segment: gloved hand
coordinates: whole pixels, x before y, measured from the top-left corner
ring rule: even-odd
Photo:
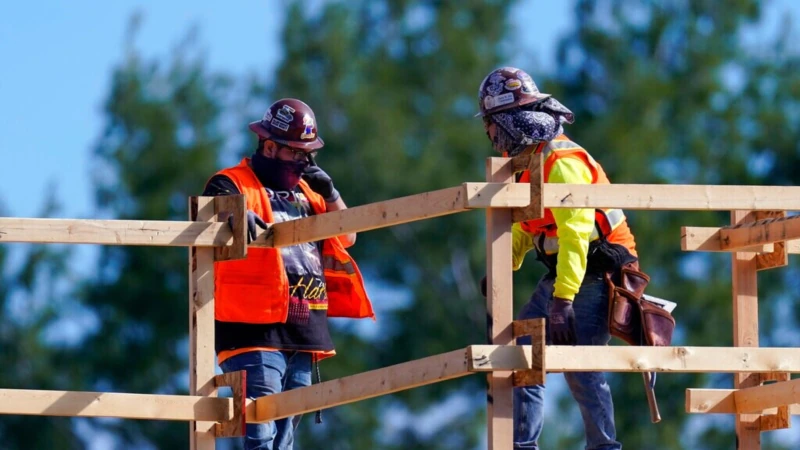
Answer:
[[[554,297],[550,307],[548,324],[549,324],[551,340],[554,345],[576,345],[576,333],[575,316],[573,308],[573,302],[559,297]]]
[[[487,296],[487,279],[485,275],[480,281],[480,289],[481,293],[485,299]]]
[[[309,185],[313,191],[321,195],[326,202],[332,203],[339,199],[340,195],[334,186],[331,177],[323,170],[319,166],[309,165],[304,170],[302,177]]]
[[[256,225],[267,231],[268,226],[262,218],[256,214],[251,210],[247,210],[247,243],[250,244],[257,236],[257,232]],[[233,215],[228,217],[228,223],[233,231]]]

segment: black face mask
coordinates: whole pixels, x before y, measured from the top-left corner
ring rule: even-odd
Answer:
[[[263,155],[259,152],[255,152],[251,159],[253,170],[264,186],[277,190],[292,191],[299,183],[304,169],[308,166],[308,162],[285,161],[275,158],[270,158]]]

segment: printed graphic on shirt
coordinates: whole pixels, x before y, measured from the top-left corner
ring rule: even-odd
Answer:
[[[321,311],[326,313],[328,306],[328,298],[323,273],[323,268],[321,258],[321,250],[318,243],[311,242],[280,248],[289,282],[290,303],[287,323],[303,325],[308,324],[311,316],[311,311]],[[303,192],[277,191],[267,188],[267,193],[270,199],[275,221],[281,222],[309,216],[311,211],[311,205]]]

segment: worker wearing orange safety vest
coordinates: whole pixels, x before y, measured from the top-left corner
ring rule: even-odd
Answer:
[[[635,241],[622,210],[617,209],[556,208],[545,210],[544,218],[514,224],[512,228],[512,254],[514,271],[520,269],[526,252],[533,250],[549,270],[539,282],[530,300],[518,315],[518,319],[547,318],[547,343],[559,345],[606,345],[610,340],[608,324],[608,291],[603,274],[637,260]],[[487,135],[496,151],[512,157],[529,149],[544,156],[543,179],[544,183],[608,184],[609,180],[602,168],[585,149],[563,134],[563,124],[575,121],[572,112],[551,96],[540,92],[531,77],[525,71],[512,67],[502,67],[486,75],[479,89],[480,112],[475,116],[482,116]],[[621,444],[616,437],[612,396],[604,375],[597,372],[565,372],[566,381],[581,410],[588,449],[621,449]],[[514,388],[514,448],[537,449],[543,425],[544,385]],[[518,182],[529,182],[530,173],[526,171],[516,174]],[[519,344],[530,344],[530,337],[517,339]],[[485,295],[485,277],[480,284]]]
[[[279,248],[249,248],[246,259],[215,262],[215,345],[219,364],[224,372],[246,370],[247,397],[254,398],[310,385],[313,366],[319,359],[334,355],[334,347],[328,328],[327,317],[375,318],[357,265],[345,249],[355,243],[355,234]],[[316,165],[313,156],[324,143],[318,135],[315,115],[309,106],[297,99],[282,99],[272,104],[261,120],[250,124],[250,129],[259,136],[258,146],[252,157],[242,159],[238,165],[221,170],[208,181],[203,195],[221,195],[244,194],[246,198],[248,242],[257,237],[258,227],[266,229],[269,223],[282,222],[347,208],[329,175]],[[291,449],[298,416],[261,424],[247,424],[244,448],[275,449]]]

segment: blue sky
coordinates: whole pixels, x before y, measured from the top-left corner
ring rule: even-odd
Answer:
[[[7,2],[0,7],[0,196],[4,214],[19,217],[36,217],[51,183],[56,183],[57,195],[63,206],[62,217],[93,217],[93,204],[89,173],[91,149],[102,129],[101,107],[109,86],[110,71],[121,59],[127,21],[133,12],[140,10],[145,17],[137,39],[137,47],[147,56],[165,56],[192,25],[200,26],[200,41],[207,51],[210,68],[238,74],[254,71],[271,74],[281,55],[278,34],[282,25],[282,1],[251,1],[226,3],[173,0],[166,2],[116,0],[111,2]],[[535,20],[542,33],[535,39],[526,39],[526,45],[546,59],[556,35],[568,25],[569,2],[536,1],[536,8],[522,7],[516,10],[519,21],[533,21],[538,13],[553,17],[552,21]]]

